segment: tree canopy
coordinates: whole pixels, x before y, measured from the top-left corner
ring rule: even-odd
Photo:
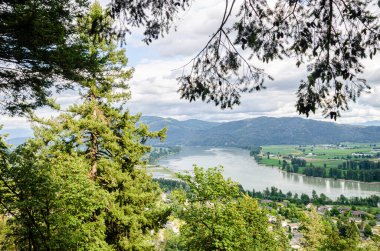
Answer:
[[[88,9],[88,0],[2,0],[0,4],[0,103],[1,113],[7,113],[12,115],[23,114],[27,111],[50,103],[49,98],[53,91],[60,91],[71,86],[72,82],[81,80],[81,72],[93,62],[86,57],[86,48],[82,46],[78,34],[78,26],[77,19]]]
[[[301,81],[297,94],[298,100],[296,104],[297,111],[308,116],[319,108],[323,108],[323,113],[335,119],[340,115],[340,110],[347,110],[349,101],[355,101],[363,91],[368,91],[370,87],[360,75],[364,69],[361,59],[372,58],[378,51],[380,36],[378,2],[374,0],[359,1],[355,0],[309,0],[305,1],[291,0],[277,0],[273,6],[264,0],[255,1],[251,0],[226,0],[224,13],[221,13],[221,23],[208,42],[185,67],[191,68],[178,78],[180,85],[179,92],[182,98],[192,101],[198,99],[212,103],[224,109],[240,104],[241,93],[257,91],[265,88],[264,80],[272,78],[251,63],[251,59],[257,59],[268,63],[274,60],[295,57],[297,66],[306,64],[308,69],[307,78]],[[125,25],[119,32],[129,32],[131,27],[145,27],[144,40],[148,44],[168,32],[181,11],[191,8],[191,0],[176,1],[154,0],[135,1],[113,0],[109,6],[110,16],[119,18]]]
[[[342,110],[347,110],[350,101],[355,101],[363,91],[368,91],[370,87],[362,76],[364,68],[361,60],[375,56],[379,46],[380,34],[378,10],[378,1],[372,0],[310,0],[306,1],[290,0],[279,0],[272,4],[263,0],[226,0],[219,27],[211,34],[210,39],[186,66],[183,75],[178,78],[180,85],[179,92],[181,97],[190,101],[200,100],[213,103],[223,109],[232,107],[241,103],[241,93],[257,91],[265,88],[264,82],[273,78],[254,65],[254,59],[269,63],[275,59],[296,58],[296,66],[307,65],[307,77],[299,83],[296,107],[298,112],[307,116],[321,107],[324,114],[336,119]],[[53,91],[59,91],[82,79],[93,61],[87,58],[79,37],[77,18],[81,17],[88,5],[86,0],[44,1],[15,1],[3,0],[0,7],[0,61],[1,65],[0,78],[0,105],[3,112],[15,115],[50,103],[49,98]],[[119,22],[111,28],[103,24],[102,18],[93,20],[91,32],[101,31],[103,37],[108,38],[116,34],[122,38],[135,27],[145,28],[143,41],[148,44],[169,32],[180,15],[192,6],[192,0],[173,1],[163,0],[112,0],[108,7],[108,15]]]
[[[127,60],[124,50],[119,50],[113,42],[97,39],[97,33],[85,32],[80,36],[82,43],[93,63],[86,76],[79,82],[80,88],[81,102],[71,106],[57,117],[44,119],[33,116],[35,137],[11,152],[0,137],[0,200],[1,208],[6,214],[12,215],[6,224],[11,228],[7,238],[22,250],[151,250],[155,247],[153,240],[157,231],[166,221],[169,211],[161,201],[159,186],[154,182],[144,169],[143,155],[150,151],[150,147],[144,144],[150,138],[164,139],[166,131],[150,132],[147,126],[139,122],[140,115],[132,115],[123,106],[130,96],[127,83],[133,73],[133,69],[126,69]],[[89,14],[80,19],[82,27],[90,29],[93,21],[104,15],[100,4],[94,4]],[[113,21],[104,17],[103,25],[111,25]]]
[[[180,250],[287,250],[288,246],[287,240],[282,229],[275,226],[271,226],[268,222],[267,211],[259,206],[259,202],[248,196],[241,193],[237,184],[229,179],[225,180],[222,174],[222,168],[215,167],[205,170],[196,166],[194,168],[194,177],[188,174],[184,175],[179,175],[180,179],[188,185],[187,192],[181,191],[173,195],[176,215],[185,222],[180,228],[180,244],[183,248]]]

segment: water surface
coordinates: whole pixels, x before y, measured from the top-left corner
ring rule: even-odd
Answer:
[[[160,160],[159,164],[167,167],[172,171],[176,172],[193,171],[193,164],[207,168],[219,165],[224,166],[224,176],[238,182],[246,189],[254,189],[257,191],[261,191],[268,187],[274,186],[280,189],[285,193],[289,191],[300,194],[302,193],[311,194],[314,189],[318,194],[323,193],[333,199],[342,194],[348,197],[357,196],[362,197],[366,197],[373,194],[380,195],[380,183],[370,183],[329,179],[313,177],[308,177],[301,175],[284,172],[275,167],[271,167],[260,165],[249,155],[249,151],[236,148],[216,148],[194,147],[182,147],[181,152],[176,155],[172,155]]]

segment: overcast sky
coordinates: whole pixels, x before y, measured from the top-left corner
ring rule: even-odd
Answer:
[[[223,13],[224,1],[218,0],[194,1],[190,10],[183,14],[177,22],[177,31],[170,34],[148,46],[141,42],[141,37],[138,31],[127,38],[126,54],[129,58],[129,66],[134,67],[135,71],[134,77],[130,84],[132,96],[128,106],[132,113],[140,112],[144,115],[150,115],[175,118],[181,120],[194,118],[212,121],[226,121],[265,116],[298,116],[295,107],[296,97],[295,93],[301,79],[305,77],[305,67],[296,68],[294,60],[288,59],[281,61],[276,61],[266,65],[252,60],[253,64],[265,69],[267,73],[274,77],[274,81],[266,81],[267,90],[243,95],[241,105],[231,110],[221,110],[212,104],[206,104],[199,101],[191,103],[185,100],[180,100],[177,90],[178,86],[176,78],[180,72],[173,70],[181,66],[199,51],[219,24]],[[366,69],[364,76],[369,82],[372,87],[371,94],[362,95],[356,104],[350,104],[350,111],[342,113],[339,123],[354,123],[380,119],[380,57],[372,61],[364,62]],[[29,124],[23,118],[11,118],[0,115],[0,124],[4,124],[5,129],[18,128],[28,128]],[[65,106],[79,101],[76,93],[72,91],[57,96],[57,101]],[[52,113],[49,109],[39,109],[38,114],[49,117]],[[314,119],[329,121],[319,113],[311,117]]]

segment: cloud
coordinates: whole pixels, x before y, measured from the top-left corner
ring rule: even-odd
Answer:
[[[216,30],[222,19],[224,2],[219,0],[209,0],[207,1],[194,1],[190,10],[181,14],[177,23],[177,31],[169,31],[169,34],[147,46],[141,41],[141,28],[127,38],[127,44],[126,48],[127,54],[131,59],[131,64],[135,69],[134,76],[130,83],[132,94],[132,98],[127,106],[134,113],[141,112],[145,115],[151,115],[184,119],[194,118],[215,121],[224,121],[250,118],[264,115],[269,116],[299,116],[295,107],[297,89],[301,79],[306,79],[306,66],[304,65],[299,68],[295,66],[295,59],[286,59],[282,61],[277,60],[268,64],[252,60],[252,64],[263,69],[274,78],[274,81],[266,81],[267,90],[242,95],[241,104],[232,110],[222,110],[212,104],[203,103],[199,101],[190,103],[186,100],[181,100],[177,92],[178,86],[176,78],[181,74],[181,70],[175,70],[187,63],[205,44],[212,33]],[[373,62],[379,62],[380,55],[373,60],[364,60],[365,71],[362,75],[372,87],[371,93],[362,95],[357,102],[350,104],[350,110],[342,113],[343,117],[338,120],[339,123],[352,123],[380,119],[380,65]],[[28,128],[28,122],[22,118],[11,118],[0,115],[0,124],[5,124],[6,128]],[[56,96],[59,103],[65,107],[80,100],[77,90],[65,92]],[[56,114],[46,109],[41,109],[37,113],[43,116],[51,116]],[[329,121],[318,113],[310,118]],[[109,0],[102,0],[106,4]]]

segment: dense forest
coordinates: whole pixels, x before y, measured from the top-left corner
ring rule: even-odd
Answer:
[[[365,159],[361,160],[348,160],[344,162],[337,167],[333,167],[328,169],[325,167],[314,167],[310,162],[310,166],[306,166],[306,160],[297,160],[296,158],[291,160],[292,167],[286,162],[283,163],[283,169],[289,172],[298,172],[299,167],[304,167],[303,172],[306,176],[320,177],[329,178],[342,179],[362,181],[369,182],[376,182],[380,181],[380,161],[373,161]]]

